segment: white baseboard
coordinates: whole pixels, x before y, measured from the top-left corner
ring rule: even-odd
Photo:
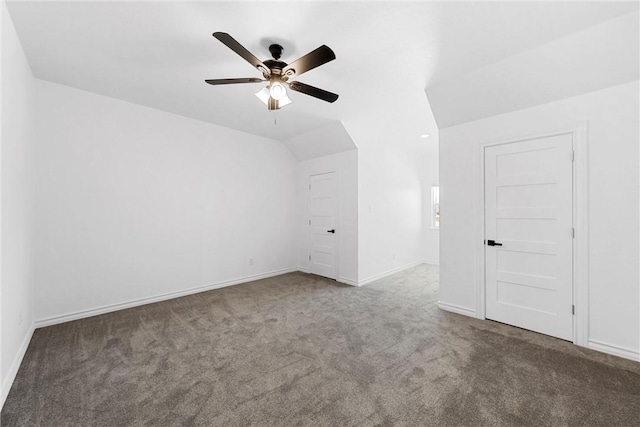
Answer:
[[[253,281],[288,273],[298,271],[298,267],[278,270],[216,283],[200,286],[179,291],[162,294],[150,297],[142,298],[125,302],[107,305],[91,309],[85,310],[59,315],[37,320],[35,323],[35,328],[39,328],[81,319],[125,309],[189,295]]]
[[[588,340],[587,347],[594,350],[606,353],[620,357],[636,361],[640,361],[640,352],[636,350],[631,349],[615,345],[594,340]]]
[[[440,301],[438,303],[438,307],[443,310],[475,318],[476,316],[476,311],[471,309],[454,304],[447,303]]]
[[[357,280],[350,279],[341,277],[336,279],[337,282],[353,286],[359,286]],[[301,272],[306,274],[310,274],[310,271],[308,267],[302,266],[298,266],[297,270]]]
[[[424,259],[419,261],[407,264],[370,277],[366,279],[358,281],[359,280],[342,277],[337,278],[336,281],[352,286],[359,287],[373,282],[389,276],[402,271],[416,266],[422,264],[439,265],[439,261],[428,260]],[[299,266],[298,270],[304,273],[309,273],[309,269],[307,267]]]
[[[32,323],[27,332],[10,367],[6,377],[2,384],[0,399],[0,411],[4,404],[15,379],[27,350],[35,329],[35,325]]]
[[[350,279],[346,278],[338,278],[337,281],[341,283],[356,287],[360,286],[357,280]]]
[[[361,280],[357,282],[357,286],[362,286],[381,279],[397,273],[424,263],[424,260],[419,260],[421,261],[414,262],[404,265],[370,277],[366,279]]]

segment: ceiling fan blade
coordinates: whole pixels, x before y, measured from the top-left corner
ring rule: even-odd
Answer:
[[[245,48],[231,36],[229,34],[222,32],[216,32],[212,35],[244,59],[251,64],[261,72],[268,75],[270,74],[270,69],[261,61]]]
[[[290,89],[325,101],[331,103],[335,102],[338,99],[339,95],[318,88],[296,81],[289,83]]]
[[[258,78],[233,78],[229,79],[208,79],[204,81],[207,83],[213,85],[235,84],[238,83],[255,83],[267,81],[259,78]]]
[[[290,64],[283,69],[283,75],[291,77],[298,76],[310,70],[333,60],[336,58],[334,53],[327,45],[323,45]]]

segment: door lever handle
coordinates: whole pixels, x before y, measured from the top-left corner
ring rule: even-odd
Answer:
[[[328,233],[335,233],[335,229],[330,229],[332,230],[327,230]]]
[[[502,246],[502,243],[495,242],[494,240],[487,240],[487,245],[490,246]]]

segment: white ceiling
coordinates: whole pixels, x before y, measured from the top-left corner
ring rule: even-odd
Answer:
[[[393,2],[285,2],[180,2],[8,1],[8,7],[35,77],[282,141],[339,120],[344,123],[365,122],[368,117],[379,117],[413,111],[410,120],[420,122],[424,112],[424,89],[454,76],[465,74],[499,60],[637,9],[637,2],[423,2],[415,3]],[[325,43],[335,51],[337,59],[302,76],[300,81],[340,94],[340,98],[333,105],[295,92],[289,95],[295,102],[274,114],[253,96],[261,86],[257,84],[211,86],[204,83],[205,78],[261,77],[255,69],[210,35],[215,31],[226,31],[262,60],[269,58],[267,46],[275,41],[285,46],[283,61],[290,62]],[[415,123],[416,132],[429,132],[424,123]]]
[[[437,123],[440,129],[550,102],[637,80],[640,76],[640,20],[637,11],[607,21],[483,67],[466,74],[427,88],[426,92]]]

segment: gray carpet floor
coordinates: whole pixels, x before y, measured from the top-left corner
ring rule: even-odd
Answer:
[[[48,425],[55,426],[168,426],[191,425],[224,426],[277,426],[282,425],[349,426],[395,425],[400,426],[561,425],[640,426],[640,364],[577,347],[570,343],[490,321],[480,321],[437,309],[438,267],[422,265],[361,288],[348,287],[310,274],[293,273],[36,330],[1,415],[2,426]]]

